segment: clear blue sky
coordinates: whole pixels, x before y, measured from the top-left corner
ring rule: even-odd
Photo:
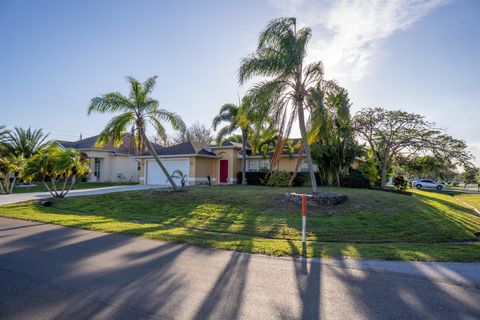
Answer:
[[[386,4],[367,2],[351,4],[345,1],[174,1],[12,1],[0,0],[0,125],[44,127],[56,138],[75,140],[81,131],[84,136],[97,134],[103,127],[110,116],[94,115],[87,117],[86,108],[91,97],[111,91],[127,92],[125,76],[130,75],[142,80],[152,75],[158,75],[158,85],[154,93],[162,106],[181,115],[187,124],[197,121],[209,124],[223,102],[237,102],[237,96],[247,89],[239,87],[236,75],[241,58],[253,51],[259,32],[271,18],[294,14],[301,23],[313,27],[310,60],[324,60],[328,76],[336,79],[349,90],[355,111],[366,106],[378,106],[417,112],[436,122],[454,136],[467,140],[480,161],[480,40],[480,0],[446,1],[442,0],[418,1],[400,0]]]

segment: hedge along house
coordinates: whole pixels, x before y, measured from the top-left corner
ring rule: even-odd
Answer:
[[[187,177],[186,181],[188,185],[208,184],[210,178],[210,183],[214,185],[224,185],[240,183],[237,178],[238,173],[242,170],[242,143],[226,141],[219,145],[210,145],[192,142],[187,142],[167,147],[160,147],[156,148],[156,152],[169,173],[171,174],[176,170],[181,170]],[[167,178],[149,152],[146,152],[141,155],[134,157],[140,161],[140,183],[155,185],[169,185]],[[270,168],[270,160],[265,158],[261,155],[253,155],[249,147],[247,147],[247,171],[254,172],[264,170]],[[299,154],[298,149],[294,149],[292,153],[284,153],[277,164],[274,168],[276,170],[283,170],[293,172],[295,168]],[[305,155],[300,167],[300,171],[308,171],[308,167]],[[361,160],[359,157],[351,167],[356,167]],[[175,182],[180,185],[178,177]]]
[[[90,173],[85,179],[90,182],[139,182],[139,162],[131,156],[135,156],[135,146],[133,136],[129,134],[123,135],[123,142],[119,147],[114,147],[112,143],[107,144],[102,147],[97,147],[96,142],[99,136],[94,136],[76,141],[69,141],[55,140],[60,147],[76,149],[80,152],[82,156],[89,159],[90,165]]]

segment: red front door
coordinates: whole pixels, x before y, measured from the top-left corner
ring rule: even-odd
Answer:
[[[220,182],[223,183],[227,183],[228,181],[228,160],[220,160]]]

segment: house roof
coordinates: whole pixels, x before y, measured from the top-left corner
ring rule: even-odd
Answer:
[[[219,145],[209,145],[208,148],[212,149],[231,148],[242,149],[242,143],[230,141],[224,141]],[[247,142],[247,149],[251,148],[250,147],[250,146]]]
[[[95,145],[98,139],[98,135],[90,137],[76,141],[71,141],[57,140],[55,141],[65,148],[71,148],[81,150],[99,150],[113,152],[123,154],[134,154],[135,152],[134,136],[131,134],[125,134],[123,137],[123,142],[120,146],[116,147],[113,146],[113,143],[108,143],[101,147],[96,147]],[[164,147],[154,143],[155,148],[159,149]]]
[[[190,155],[211,156],[216,157],[216,154],[207,150],[208,149],[208,145],[204,143],[200,143],[188,141],[183,143],[167,147],[163,147],[155,148],[156,153],[160,156],[176,156],[187,155],[192,156]],[[152,156],[148,151],[141,154],[140,156]]]
[[[290,153],[285,151],[283,152],[283,156],[289,156],[293,155],[294,156],[299,154],[300,147],[297,147],[297,145],[301,139],[299,138],[294,138],[289,140],[292,140],[293,152],[291,155]],[[249,146],[247,149],[247,156],[252,156],[252,152]],[[241,154],[242,150],[242,148],[240,151]],[[257,155],[258,157],[258,154]]]

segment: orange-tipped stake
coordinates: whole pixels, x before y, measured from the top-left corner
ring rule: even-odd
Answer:
[[[304,194],[302,194],[302,242],[305,243],[306,241],[306,216],[307,212],[306,203],[306,195]]]
[[[302,216],[306,216],[307,211],[306,206],[306,195],[304,194],[302,194]]]

